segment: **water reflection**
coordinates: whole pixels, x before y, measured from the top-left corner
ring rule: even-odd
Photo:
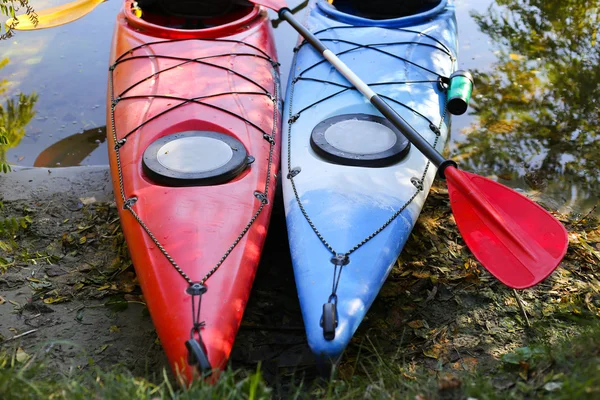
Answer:
[[[460,67],[477,70],[477,92],[471,117],[455,118],[453,127],[454,153],[463,158],[462,165],[485,175],[496,175],[507,184],[529,190],[536,190],[549,205],[584,212],[595,204],[600,190],[600,157],[598,101],[600,76],[597,36],[600,0],[455,0],[460,33]],[[22,102],[18,93],[37,93],[40,97],[25,99],[24,104],[35,104],[36,113],[19,129],[18,146],[2,151],[12,164],[49,166],[79,164],[108,164],[106,143],[97,130],[104,129],[108,55],[115,17],[123,2],[116,0],[101,4],[93,13],[73,23],[54,29],[18,33],[13,39],[0,42],[0,53],[12,62],[0,71],[6,93],[13,101],[13,111]],[[297,35],[287,23],[280,23],[275,13],[271,12],[281,67],[282,87],[286,85]],[[302,12],[308,1],[292,0],[287,2],[303,21]],[[59,4],[65,0],[41,0],[35,4],[38,9]],[[475,8],[480,11],[470,16],[468,11]],[[469,126],[461,136],[460,129]]]
[[[0,54],[11,57],[12,63],[0,72],[1,80],[6,80],[7,95],[14,96],[21,92],[30,93],[34,91],[40,95],[36,106],[37,114],[27,125],[18,146],[13,145],[6,156],[11,164],[27,166],[59,166],[102,164],[108,164],[108,156],[105,141],[99,138],[97,129],[104,130],[106,110],[105,106],[108,69],[108,58],[115,17],[122,4],[120,0],[103,3],[90,14],[70,24],[51,29],[32,31],[19,31],[12,39],[0,41]],[[293,54],[290,50],[296,43],[296,33],[286,24],[278,25],[276,13],[270,12],[277,28],[275,37],[281,64],[282,82],[286,82],[289,67]],[[39,0],[34,6],[38,10],[62,4],[65,0]],[[287,3],[297,12],[303,9],[309,2],[300,0],[292,0]]]
[[[565,205],[567,210],[584,211],[596,204],[600,190],[600,113],[597,100],[600,96],[600,63],[598,39],[600,0],[583,1],[575,0],[499,0],[484,13],[474,13],[473,17],[483,33],[489,35],[497,49],[497,61],[491,70],[476,72],[477,92],[473,106],[477,120],[457,147],[458,152],[465,158],[463,163],[482,174],[495,175],[518,186],[524,183],[530,188],[544,192],[544,196],[555,200],[555,205]]]
[[[28,95],[21,93],[13,97],[6,97],[8,81],[4,79],[0,82],[0,95],[5,96],[5,103],[0,105],[0,132],[8,144],[0,144],[0,162],[6,161],[6,154],[7,150],[18,145],[25,135],[25,128],[35,115],[34,107],[39,97],[34,93]],[[9,59],[6,58],[0,61],[0,71],[9,64]]]
[[[34,167],[49,167],[72,166],[80,165],[85,158],[86,158],[106,140],[106,126],[85,130],[84,132],[75,134],[62,139],[43,150],[37,157],[34,163]]]

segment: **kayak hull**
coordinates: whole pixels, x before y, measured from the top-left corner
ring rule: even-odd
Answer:
[[[110,164],[115,196],[124,234],[144,297],[159,337],[173,370],[188,382],[199,374],[197,369],[188,365],[188,353],[185,344],[193,335],[192,297],[186,291],[190,285],[173,264],[177,266],[190,281],[201,283],[216,266],[214,273],[204,283],[208,290],[201,298],[200,333],[211,367],[217,371],[226,365],[249,295],[268,228],[279,163],[279,153],[275,144],[279,142],[280,104],[275,49],[268,19],[265,10],[256,8],[231,23],[214,28],[198,30],[165,29],[136,18],[131,11],[132,1],[127,1],[118,17],[111,48],[108,99],[108,143]],[[145,150],[154,142],[169,135],[190,131],[210,131],[229,136],[241,142],[254,162],[230,181],[218,185],[180,186],[158,183],[145,172],[142,160]]]
[[[309,345],[320,362],[337,363],[395,263],[418,217],[437,171],[416,148],[410,148],[407,156],[391,165],[373,167],[343,165],[316,152],[311,142],[311,134],[319,123],[333,117],[348,118],[349,124],[365,115],[381,117],[380,113],[315,51],[306,44],[301,44],[295,58],[288,86],[284,119],[291,122],[287,128],[288,139],[283,142],[282,154],[283,189],[290,246],[297,288]],[[374,21],[341,13],[323,0],[311,4],[306,26],[382,97],[413,127],[441,152],[447,140],[450,122],[445,111],[445,93],[439,85],[440,78],[449,76],[456,68],[456,27],[453,4],[444,1],[418,18],[413,16],[394,20]],[[336,291],[338,324],[333,339],[325,339],[322,325],[323,305],[330,301],[337,280],[331,259],[336,254],[348,254],[349,263],[343,266]]]

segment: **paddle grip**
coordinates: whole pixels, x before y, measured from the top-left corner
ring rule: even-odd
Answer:
[[[462,115],[467,111],[473,88],[473,77],[469,72],[460,70],[454,72],[450,77],[450,82],[447,95],[447,106],[450,113],[454,115]]]

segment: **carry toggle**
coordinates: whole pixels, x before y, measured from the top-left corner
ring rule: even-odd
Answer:
[[[330,341],[335,339],[335,331],[338,325],[337,310],[336,303],[331,302],[323,304],[323,312],[320,323],[323,329],[323,335],[326,341]]]
[[[193,338],[188,340],[185,344],[188,351],[188,364],[192,366],[196,366],[202,374],[207,374],[211,372],[212,368],[210,364],[205,350],[203,345],[195,339]]]

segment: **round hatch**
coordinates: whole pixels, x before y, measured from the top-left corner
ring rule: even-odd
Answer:
[[[208,131],[185,131],[163,137],[150,144],[144,153],[143,160],[144,171],[151,179],[161,184],[169,186],[191,186],[214,185],[224,183],[239,175],[253,160],[247,153],[243,144],[233,137],[220,133]]]
[[[401,161],[406,155],[410,148],[410,142],[388,121],[382,117],[365,114],[347,114],[328,118],[317,125],[311,135],[311,146],[316,153],[327,160],[336,163],[346,165],[368,167],[385,167]]]

